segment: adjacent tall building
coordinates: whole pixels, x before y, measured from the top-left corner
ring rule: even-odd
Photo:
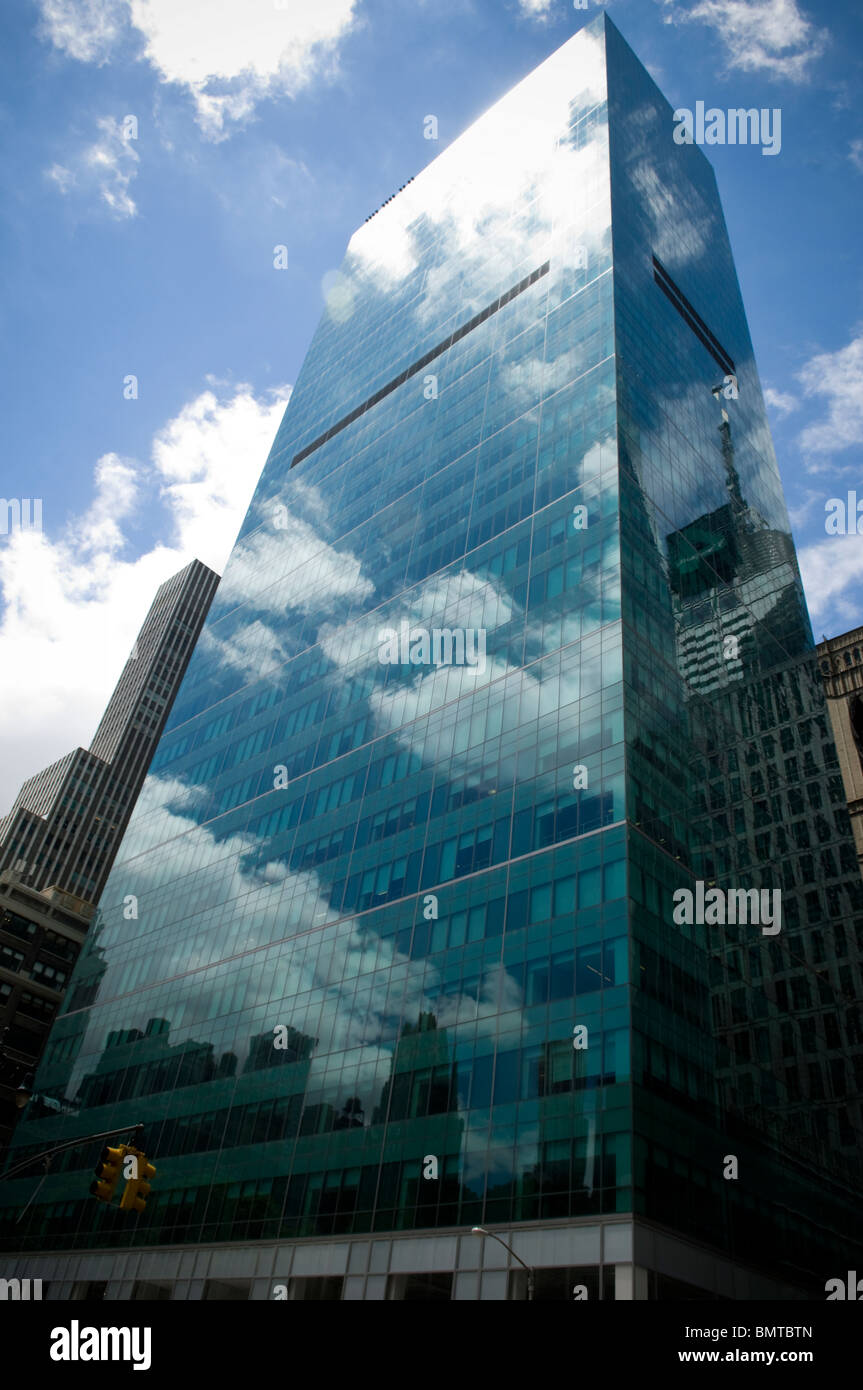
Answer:
[[[55,888],[41,892],[23,886],[17,873],[8,870],[0,874],[0,1164],[21,1109],[32,1100],[34,1073],[95,909],[93,905]],[[48,1108],[61,1108],[58,1102],[49,1102]]]
[[[24,783],[9,814],[0,821],[0,870],[14,868],[23,882],[36,889],[55,886],[95,905],[102,891],[153,754],[219,582],[219,576],[196,559],[160,586],[89,749],[76,749]]]
[[[86,1195],[94,1151],[65,1158],[15,1225],[33,1182],[3,1183],[3,1240],[16,1275],[48,1278],[60,1298],[95,1279],[108,1298],[523,1298],[522,1270],[472,1226],[496,1227],[537,1272],[537,1298],[823,1298],[826,1279],[863,1265],[859,1173],[863,893],[782,492],[714,174],[701,150],[674,143],[672,110],[604,13],[552,56],[358,229],[342,266],[344,293],[330,304],[313,341],[120,852],[38,1077],[39,1090],[77,1111],[20,1127],[17,1158],[63,1136],[143,1121],[159,1174],[144,1214],[135,1221]]]
[[[830,639],[824,639],[817,648],[832,726],[859,861],[863,871],[863,628],[857,628]]]
[[[218,584],[218,575],[196,560],[160,586],[89,749],[77,749],[24,783],[9,814],[0,821],[0,1096],[0,1156],[5,1147],[42,1050],[151,759]]]

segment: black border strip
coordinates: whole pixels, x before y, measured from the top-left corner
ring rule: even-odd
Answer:
[[[654,279],[687,324],[711,354],[716,362],[726,374],[735,374],[735,362],[712,333],[654,254],[653,259]]]
[[[366,400],[359,406],[355,408],[294,456],[291,463],[292,468],[349,425],[465,336],[496,312],[547,274],[551,263],[547,261],[542,265],[435,346]]]

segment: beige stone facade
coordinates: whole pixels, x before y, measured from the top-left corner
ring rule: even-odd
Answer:
[[[820,643],[817,648],[821,673],[823,677],[857,851],[863,872],[863,626]]]

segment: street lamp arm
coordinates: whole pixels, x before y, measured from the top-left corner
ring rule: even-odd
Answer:
[[[503,1240],[500,1236],[481,1227],[473,1227],[472,1233],[490,1237],[498,1241],[508,1252],[513,1257],[524,1267],[528,1275],[528,1299],[532,1301],[534,1294],[534,1269],[521,1259],[508,1243]]]
[[[524,1262],[510,1246],[500,1238],[489,1232],[488,1234],[493,1238],[499,1241],[520,1264],[530,1273],[531,1267],[525,1262]]]
[[[99,1139],[104,1139],[125,1133],[131,1129],[134,1136],[138,1136],[145,1127],[142,1123],[130,1128],[128,1124],[108,1131],[91,1134],[67,1141],[35,1155],[0,1174],[0,1181],[16,1176],[34,1164],[44,1159],[48,1159],[57,1153]]]

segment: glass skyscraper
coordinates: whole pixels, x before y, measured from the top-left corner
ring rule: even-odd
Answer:
[[[672,109],[604,14],[542,64],[357,230],[315,335],[122,846],[36,1084],[67,1110],[19,1125],[16,1159],[64,1136],[143,1121],[158,1175],[143,1216],[100,1208],[86,1193],[95,1149],[62,1161],[16,1226],[32,1181],[3,1183],[5,1247],[60,1297],[101,1279],[109,1297],[524,1298],[523,1270],[473,1225],[500,1232],[537,1272],[537,1298],[824,1297],[825,1280],[863,1266],[859,1195],[863,892],[763,400],[714,176],[700,149],[674,143]]]

